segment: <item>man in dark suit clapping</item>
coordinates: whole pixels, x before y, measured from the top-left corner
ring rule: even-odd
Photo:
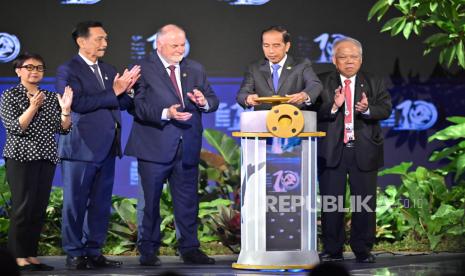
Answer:
[[[74,91],[72,110],[73,128],[69,135],[61,136],[59,142],[59,155],[62,160],[61,164],[64,196],[62,230],[62,246],[67,255],[66,264],[69,269],[91,269],[95,267],[120,267],[121,262],[113,261],[104,257],[101,252],[106,236],[109,222],[116,156],[121,157],[122,152],[120,144],[121,120],[120,110],[128,109],[132,106],[133,102],[129,94],[133,85],[139,77],[140,67],[134,67],[131,71],[125,70],[123,74],[119,75],[114,67],[100,60],[104,55],[107,47],[107,35],[100,22],[88,21],[77,24],[72,34],[73,39],[79,50],[79,54],[58,68],[56,90],[61,93],[68,84]]]
[[[202,65],[195,61],[184,58],[186,39],[186,33],[178,26],[170,24],[163,27],[157,33],[157,51],[141,62],[142,76],[136,85],[135,98],[134,122],[126,148],[125,153],[138,159],[138,171],[143,192],[138,203],[138,237],[137,246],[140,253],[140,264],[146,266],[157,266],[161,264],[157,254],[161,243],[160,222],[160,198],[165,181],[168,181],[174,205],[174,214],[179,243],[179,251],[184,262],[192,264],[212,264],[216,261],[201,252],[197,234],[198,196],[198,170],[202,140],[202,113],[213,112],[218,108],[219,102],[207,79],[206,73]]]
[[[318,109],[318,130],[326,132],[326,137],[319,140],[318,155],[319,185],[322,202],[322,238],[324,246],[324,252],[319,256],[324,261],[335,261],[343,259],[343,246],[345,238],[344,227],[344,218],[345,210],[338,210],[338,206],[344,206],[339,201],[344,200],[347,178],[349,183],[352,200],[352,214],[350,240],[350,244],[358,262],[365,263],[375,262],[375,258],[371,252],[375,239],[377,172],[383,164],[383,135],[379,122],[390,117],[392,107],[390,96],[382,80],[360,70],[362,62],[362,44],[353,38],[344,38],[334,43],[332,59],[337,71],[327,73],[319,75],[324,87]]]

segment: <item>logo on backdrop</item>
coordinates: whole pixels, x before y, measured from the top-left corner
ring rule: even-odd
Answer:
[[[131,51],[130,56],[131,56],[131,60],[139,60],[144,59],[147,53],[146,52],[146,44],[149,44],[151,48],[155,51],[157,48],[156,42],[157,40],[157,32],[146,39],[141,35],[133,35],[131,38],[131,48],[130,46]],[[186,38],[186,41],[184,57],[187,57],[190,51],[190,44],[188,40]]]
[[[413,130],[420,131],[428,129],[432,127],[436,123],[438,115],[437,108],[431,103],[421,100],[406,100],[394,107],[390,117],[381,123],[383,127],[391,127],[395,130]]]
[[[242,112],[244,112],[243,108],[237,103],[233,103],[229,105],[225,102],[220,102],[218,109],[215,113],[215,128],[224,128],[228,130],[240,130],[240,116]]]
[[[314,62],[319,63],[332,63],[332,57],[331,59],[332,53],[333,45],[336,41],[346,37],[345,35],[336,33],[336,34],[323,33],[314,39],[313,41],[317,43],[321,52],[320,57]]]
[[[99,2],[102,0],[62,0],[61,3],[62,4],[84,4],[91,5]]]
[[[9,33],[0,33],[0,62],[5,63],[6,63],[14,59],[18,56],[20,49],[20,43],[18,39],[15,35],[7,34]]]
[[[228,2],[229,5],[263,5],[267,3],[272,0],[220,0],[218,1],[224,2]]]

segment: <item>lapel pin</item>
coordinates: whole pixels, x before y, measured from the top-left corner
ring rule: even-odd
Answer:
[[[187,73],[183,73],[182,76],[183,77],[187,77]]]
[[[292,68],[293,67],[289,66],[285,68],[288,70],[291,70]]]
[[[104,77],[105,80],[108,80],[108,76],[106,74]]]

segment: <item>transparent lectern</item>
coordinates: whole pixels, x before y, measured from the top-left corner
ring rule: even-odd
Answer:
[[[317,244],[317,139],[326,133],[316,131],[316,113],[311,111],[302,111],[292,105],[282,103],[288,101],[287,97],[267,97],[258,99],[262,102],[275,104],[271,110],[246,112],[241,113],[240,132],[233,132],[233,136],[241,138],[241,249],[238,261],[231,266],[237,269],[278,270],[310,269],[319,263]]]

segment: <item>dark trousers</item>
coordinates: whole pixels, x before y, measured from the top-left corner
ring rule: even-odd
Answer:
[[[344,222],[344,218],[345,212],[340,210],[324,210],[324,201],[326,196],[331,196],[339,199],[343,199],[346,192],[346,181],[348,176],[350,190],[350,194],[361,202],[370,195],[371,199],[364,203],[373,211],[368,210],[361,205],[351,207],[363,207],[352,211],[351,221],[350,238],[349,242],[354,253],[359,257],[364,258],[371,251],[375,238],[376,216],[376,191],[377,171],[361,171],[357,166],[355,158],[355,148],[348,148],[344,147],[341,162],[336,168],[320,168],[319,175],[319,187],[322,198],[323,205],[322,216],[322,239],[325,251],[331,254],[342,253],[345,239]]]
[[[198,165],[192,166],[182,164],[182,145],[179,145],[175,159],[171,162],[167,164],[163,164],[141,160],[138,160],[138,169],[142,192],[139,198],[138,205],[138,249],[141,255],[146,256],[152,256],[156,254],[161,243],[160,222],[161,224],[160,209],[160,199],[164,182],[168,180],[173,201],[176,232],[179,243],[179,250],[182,254],[188,251],[199,247],[199,242],[197,236],[198,194]]]
[[[115,156],[111,154],[105,160],[99,163],[77,161],[63,160],[61,166],[62,172],[64,199],[63,205],[62,236],[62,246],[64,250],[68,255],[73,257],[80,256],[97,256],[101,254],[101,249],[106,238],[111,208],[111,200],[115,168]]]
[[[46,208],[48,204],[53,178],[55,171],[56,165],[47,160],[41,160],[24,162],[8,159],[6,161],[6,170],[7,180],[11,190],[11,202],[10,225],[8,236],[8,248],[16,258],[20,258],[33,257],[37,256],[38,245],[42,228],[44,223]]]

